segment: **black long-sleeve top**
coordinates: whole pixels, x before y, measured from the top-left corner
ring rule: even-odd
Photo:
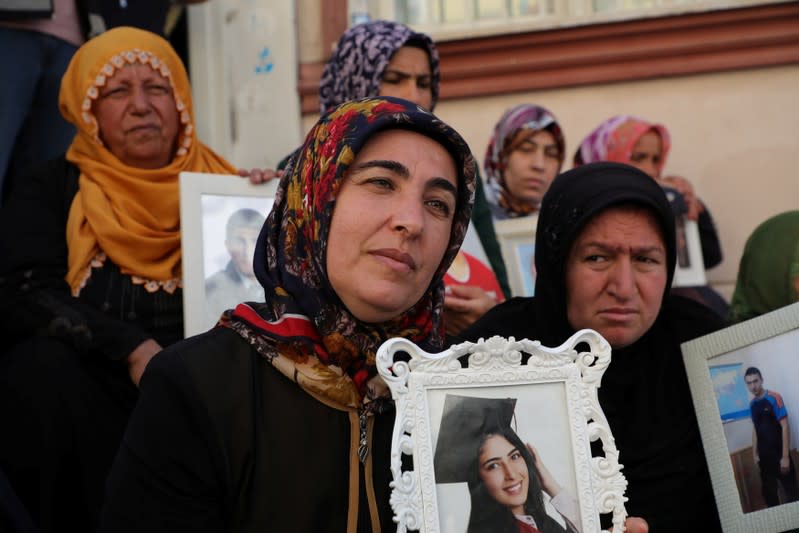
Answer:
[[[6,346],[35,335],[59,337],[83,354],[99,355],[115,359],[125,358],[144,340],[153,338],[164,347],[183,337],[182,292],[179,288],[172,295],[160,290],[151,294],[123,273],[107,258],[102,268],[95,268],[78,297],[73,297],[65,279],[68,253],[66,229],[70,207],[79,187],[79,169],[62,156],[43,165],[24,178],[16,181],[0,213],[0,321]]]

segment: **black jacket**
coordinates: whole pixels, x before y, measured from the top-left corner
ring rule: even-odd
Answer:
[[[389,455],[394,413],[370,418],[370,453],[364,465],[358,461],[358,413],[338,410],[303,391],[298,385],[282,375],[233,330],[220,327],[167,348],[151,361],[141,382],[140,396],[107,484],[106,505],[99,530],[103,532],[179,532],[266,531],[319,532],[394,531],[389,502]]]

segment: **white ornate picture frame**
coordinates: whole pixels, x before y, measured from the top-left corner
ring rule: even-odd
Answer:
[[[230,258],[225,246],[225,227],[229,216],[238,209],[246,208],[257,210],[265,219],[271,210],[279,179],[274,179],[264,184],[254,185],[247,178],[235,175],[187,172],[181,172],[180,177],[180,199],[184,318],[184,332],[186,337],[204,332],[214,326],[215,321],[224,309],[213,309],[206,294],[206,280],[217,272],[223,269]],[[239,302],[229,304],[234,306]]]
[[[753,425],[750,416],[726,416],[735,411],[726,405],[743,395],[743,410],[749,411],[749,401],[753,396],[745,390],[741,393],[739,380],[750,366],[760,370],[764,388],[779,393],[785,405],[790,433],[790,449],[794,464],[799,468],[799,360],[796,353],[799,342],[799,302],[682,344],[682,351],[722,526],[725,533],[748,533],[754,531],[785,531],[799,527],[799,500],[766,508],[760,488],[759,470],[753,459],[752,440]]]
[[[495,230],[508,276],[508,282],[511,288],[512,296],[533,296],[535,285],[535,266],[534,262],[535,240],[538,214],[528,216],[494,221]]]
[[[600,532],[600,513],[611,513],[615,531],[621,533],[626,516],[624,492],[627,484],[618,461],[618,452],[596,394],[601,378],[610,361],[611,346],[594,330],[580,330],[558,348],[546,348],[537,341],[493,338],[475,343],[465,342],[438,354],[426,353],[408,340],[397,338],[383,344],[377,354],[378,371],[390,388],[397,410],[391,450],[392,487],[391,504],[400,533],[410,530],[445,533],[466,531],[470,509],[470,495],[465,483],[436,483],[434,460],[443,407],[447,395],[515,400],[515,431],[521,440],[532,445],[555,479],[577,502],[579,508],[578,527],[581,533]],[[591,444],[598,440],[605,456],[592,457]],[[403,469],[403,456],[412,456],[413,470]],[[563,519],[549,508],[546,514],[563,524]]]

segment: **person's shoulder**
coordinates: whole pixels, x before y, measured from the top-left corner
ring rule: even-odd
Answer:
[[[535,299],[531,297],[513,297],[495,306],[460,334],[456,339],[463,341],[476,341],[481,338],[489,338],[496,335],[507,337],[513,336],[518,339],[530,337],[532,332],[531,328],[534,318]]]
[[[167,347],[157,354],[150,362],[147,371],[153,364],[153,369],[166,373],[187,372],[193,375],[228,373],[234,368],[243,365],[242,360],[248,359],[251,355],[251,348],[243,338],[231,329],[223,327],[214,327],[208,331],[185,339]]]
[[[706,306],[689,298],[676,295],[669,295],[664,302],[664,311],[676,330],[676,334],[680,343],[688,341],[714,332],[724,328],[728,325],[718,314]]]
[[[777,392],[770,389],[766,391],[766,396],[779,408],[783,408],[785,404],[781,395]]]

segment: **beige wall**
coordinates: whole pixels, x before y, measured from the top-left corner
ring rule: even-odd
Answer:
[[[747,237],[758,224],[770,216],[789,209],[799,209],[799,174],[795,161],[799,156],[799,65],[764,69],[514,94],[504,96],[444,101],[436,109],[437,114],[453,126],[466,138],[477,158],[481,161],[493,126],[506,108],[518,103],[528,102],[545,106],[556,115],[563,128],[567,145],[567,161],[563,170],[570,168],[571,155],[582,138],[604,119],[616,114],[633,114],[666,125],[672,136],[672,149],[664,172],[689,178],[715,218],[724,256],[723,263],[707,273],[710,281],[727,299],[731,296],[740,256]],[[315,121],[317,116],[303,117],[305,132]]]
[[[724,261],[707,275],[725,297],[731,296],[740,257],[746,238],[758,223],[781,211],[799,208],[799,173],[796,168],[796,159],[799,155],[799,66],[783,67],[666,79],[514,94],[505,96],[441,102],[436,112],[466,137],[477,159],[482,160],[491,130],[505,108],[518,103],[528,102],[545,106],[557,116],[563,128],[567,144],[567,161],[564,169],[570,168],[571,156],[582,138],[604,119],[616,114],[634,114],[666,125],[672,136],[672,149],[664,171],[690,179],[714,216],[724,252]]]

